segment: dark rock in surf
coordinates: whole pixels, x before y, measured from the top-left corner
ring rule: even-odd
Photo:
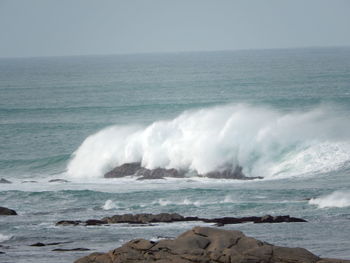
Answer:
[[[70,181],[63,179],[51,179],[50,181],[49,179],[49,183],[57,182],[60,183],[66,183]]]
[[[39,242],[37,243],[32,244],[29,246],[40,247],[46,246],[46,244]]]
[[[204,174],[203,177],[219,179],[229,179],[246,180],[261,179],[264,177],[248,177],[243,174],[242,169],[244,169],[240,166],[237,166],[233,169],[227,169],[220,171],[215,171]]]
[[[0,215],[17,215],[16,211],[5,207],[0,207]]]
[[[134,163],[126,163],[120,166],[116,167],[112,170],[104,175],[105,178],[119,178],[127,176],[134,175],[138,170],[142,169],[141,164],[136,162]]]
[[[91,219],[86,221],[85,220],[85,224],[86,226],[99,225],[107,224],[109,222],[102,220]]]
[[[151,214],[143,213],[141,214],[128,214],[116,215],[109,217],[102,218],[101,220],[93,219],[88,220],[84,222],[82,221],[71,221],[69,220],[57,222],[56,225],[60,225],[65,226],[72,225],[74,226],[83,224],[87,226],[92,225],[97,225],[116,224],[123,223],[143,225],[148,225],[148,226],[152,223],[161,223],[182,222],[186,222],[201,221],[207,223],[213,223],[217,226],[223,226],[227,224],[238,224],[250,222],[257,223],[266,223],[299,222],[308,222],[305,220],[300,218],[290,217],[289,215],[281,216],[272,216],[268,215],[260,217],[243,217],[239,218],[233,217],[210,218],[190,217],[185,217],[179,214],[175,213],[169,213]]]
[[[151,169],[142,168],[136,172],[135,175],[136,176],[142,176],[136,180],[160,179],[162,179],[165,177],[178,178],[182,178],[185,176],[185,172],[179,171],[175,169],[170,169],[158,168],[150,170]]]
[[[60,226],[67,226],[71,225],[75,226],[80,224],[83,222],[79,220],[63,220],[58,222],[57,221],[56,226],[62,225]]]
[[[72,241],[68,241],[64,242],[60,242],[46,243],[47,244],[39,242],[37,243],[31,244],[30,246],[38,247],[49,246],[54,246],[68,243],[72,243]]]
[[[122,223],[139,224],[159,223],[162,222],[168,223],[173,222],[184,221],[185,217],[182,216],[176,213],[168,214],[170,213],[163,213],[159,214],[134,214],[136,215],[131,214],[115,215],[111,217],[106,217],[101,220],[108,222],[110,224]]]
[[[29,180],[25,180],[25,181],[20,182],[22,183],[39,183],[37,181]]]
[[[1,184],[11,184],[12,182],[3,178],[1,178],[0,181]]]
[[[148,169],[141,166],[141,163],[136,162],[134,163],[126,163],[120,166],[116,167],[112,170],[108,172],[103,176],[106,178],[119,178],[127,176],[135,176],[139,177],[138,180],[159,179],[163,179],[167,177],[174,178],[181,178],[185,177],[186,171],[183,171],[172,168],[173,169],[158,168],[152,169]],[[210,172],[202,175],[197,175],[204,177],[218,179],[230,179],[245,180],[262,179],[262,177],[248,177],[243,174],[241,165],[234,168],[227,168],[223,170]]]
[[[191,230],[185,232],[175,239],[164,239],[157,242],[141,239],[137,239],[130,241],[122,246],[106,253],[93,253],[88,256],[76,260],[75,263],[99,263],[146,262],[156,262],[163,263],[167,262],[190,263],[196,262],[201,263],[217,262],[218,263],[239,262],[262,263],[344,263],[350,263],[350,260],[336,260],[322,259],[303,248],[292,248],[277,246],[244,235],[241,231],[231,230],[224,230],[206,227],[196,227]]]

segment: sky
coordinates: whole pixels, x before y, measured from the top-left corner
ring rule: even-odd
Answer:
[[[0,57],[23,57],[139,53],[225,50],[285,48],[301,47],[350,46],[350,0],[0,0]]]

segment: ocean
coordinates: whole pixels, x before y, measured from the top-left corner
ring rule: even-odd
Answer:
[[[134,238],[158,239],[164,237],[174,237],[196,225],[211,225],[199,222],[163,223],[145,226],[123,224],[107,226],[54,226],[58,220],[75,220],[98,219],[116,214],[174,212],[187,216],[211,217],[234,216],[288,215],[306,219],[308,223],[252,224],[227,225],[223,228],[241,230],[247,235],[278,245],[306,248],[318,256],[350,259],[350,48],[307,48],[301,49],[249,50],[235,51],[121,55],[27,58],[0,58],[0,177],[9,180],[13,184],[0,184],[0,205],[16,210],[19,216],[0,217],[0,257],[1,263],[40,262],[69,262],[95,251],[106,252]],[[202,178],[190,174],[185,178],[140,181],[132,177],[117,179],[104,179],[103,174],[118,165],[139,160],[147,168],[161,167],[194,170],[204,173],[220,169],[226,165],[242,165],[245,176],[263,176],[262,180],[246,181]],[[91,251],[53,252],[54,248],[79,248],[87,248]],[[38,242],[48,243],[64,242],[56,246],[32,247],[28,245]],[[59,178],[70,181],[66,183],[48,181]]]

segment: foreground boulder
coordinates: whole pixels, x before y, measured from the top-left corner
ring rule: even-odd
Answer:
[[[350,263],[350,261],[344,260],[340,260],[322,259],[303,248],[292,248],[276,246],[245,236],[241,231],[226,230],[204,227],[195,227],[172,240],[168,239],[161,240],[157,242],[140,239],[133,240],[116,249],[112,250],[107,253],[93,253],[88,256],[76,260],[75,263],[114,263],[143,262],[153,262],[164,263],[168,262],[181,263],[191,263],[195,262],[202,263],[244,263],[327,263]]]
[[[17,215],[16,211],[5,207],[0,207],[0,215]]]
[[[127,176],[135,176],[139,177],[138,180],[159,179],[164,179],[165,177],[178,178],[184,178],[186,174],[186,171],[182,171],[175,169],[168,169],[162,168],[148,169],[141,166],[141,163],[137,162],[132,163],[126,163],[120,166],[116,167],[112,170],[108,172],[103,176],[106,178],[119,178]],[[248,177],[243,174],[241,165],[234,167],[230,167],[223,170],[210,172],[205,174],[195,174],[198,176],[210,178],[221,179],[234,179],[243,180],[262,179],[262,177]]]
[[[141,214],[128,214],[116,215],[109,217],[102,218],[101,220],[95,219],[90,219],[84,222],[79,220],[65,220],[57,222],[56,225],[66,226],[71,225],[75,226],[78,225],[87,225],[85,226],[93,225],[116,224],[124,223],[135,224],[167,223],[176,222],[180,222],[201,221],[207,223],[214,223],[220,226],[227,224],[238,224],[250,222],[257,223],[271,223],[294,222],[308,222],[305,220],[300,218],[290,217],[289,215],[281,216],[275,216],[267,215],[260,217],[243,217],[239,218],[233,217],[226,217],[207,219],[209,218],[191,217],[185,217],[179,214],[175,213],[169,213],[151,214],[143,213]]]

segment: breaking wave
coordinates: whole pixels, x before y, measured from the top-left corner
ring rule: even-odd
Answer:
[[[350,123],[348,115],[339,113],[329,106],[319,107],[306,112],[282,112],[275,109],[264,107],[257,107],[239,104],[188,111],[171,120],[157,121],[145,127],[139,126],[113,126],[102,130],[88,137],[76,151],[68,165],[68,174],[73,177],[101,177],[106,172],[118,165],[129,162],[141,162],[143,166],[152,169],[158,167],[194,170],[202,174],[229,166],[241,165],[246,176],[262,176],[266,178],[276,178],[319,173],[325,173],[349,166],[350,154]]]
[[[328,195],[318,198],[314,198],[309,201],[309,204],[313,205],[317,205],[320,208],[330,208],[334,207],[339,208],[349,207],[350,205],[350,191],[336,191]]]
[[[3,242],[9,240],[14,236],[10,235],[5,235],[0,233],[0,242]]]

